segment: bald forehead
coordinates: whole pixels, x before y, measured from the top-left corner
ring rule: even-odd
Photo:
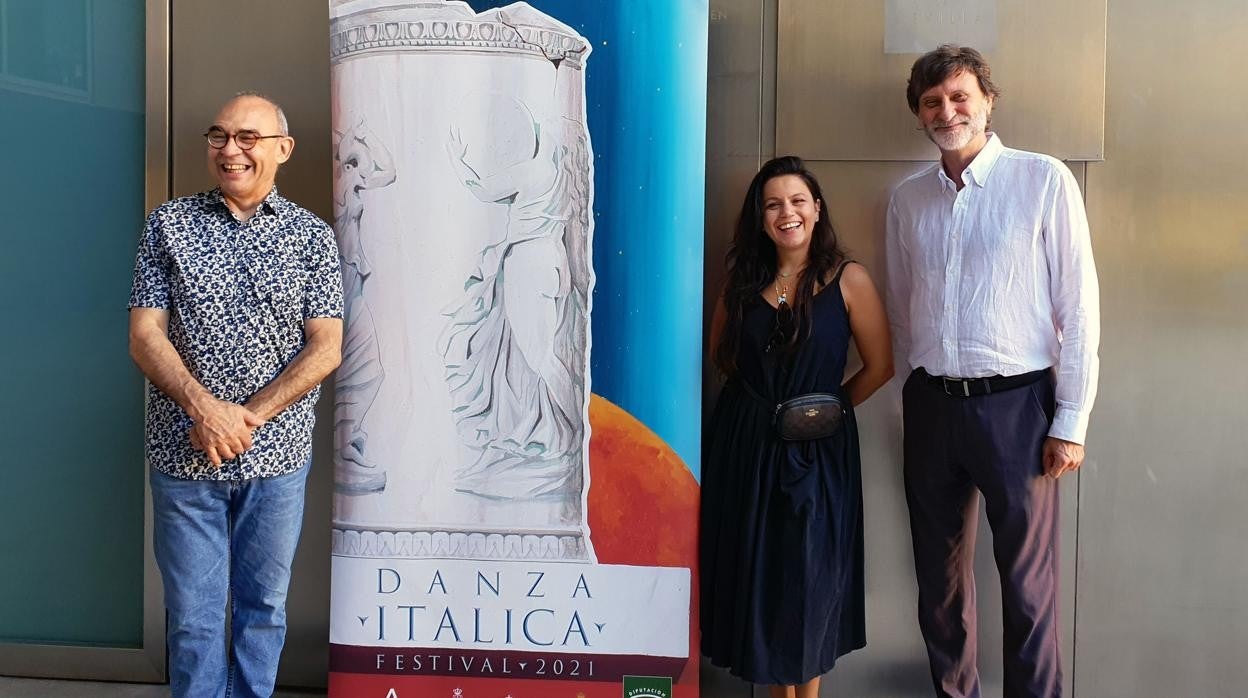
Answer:
[[[280,125],[277,105],[263,97],[251,95],[243,95],[231,99],[222,106],[217,115],[215,123],[229,127],[233,130],[244,129],[251,129],[268,133],[276,133]]]

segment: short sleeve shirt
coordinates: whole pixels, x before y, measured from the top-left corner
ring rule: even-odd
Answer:
[[[138,249],[129,306],[169,310],[169,339],[192,375],[217,398],[241,404],[278,376],[304,347],[304,319],[321,317],[342,318],[343,296],[338,253],[332,229],[315,215],[280,196],[275,188],[247,222],[238,221],[217,190],[172,200],[155,209],[149,216]],[[309,461],[318,386],[253,432],[253,448],[217,468],[189,443],[190,417],[173,399],[149,384],[145,430],[148,465],[173,477],[198,480],[235,480],[283,475],[297,470]]]

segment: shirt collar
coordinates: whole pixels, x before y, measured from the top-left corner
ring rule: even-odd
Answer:
[[[274,215],[280,218],[285,211],[288,203],[286,199],[279,194],[277,186],[275,184],[258,208],[257,213],[268,215]],[[228,213],[233,214],[223,197],[219,187],[210,191],[210,200],[221,207]]]
[[[277,216],[280,218],[286,211],[287,200],[279,194],[277,186],[275,184],[262,203],[262,207],[267,208],[267,212]]]
[[[993,132],[988,132],[988,138],[985,145],[968,166],[963,175],[964,179],[981,187],[985,186],[991,173],[1005,148],[999,137]],[[945,186],[954,186],[955,184],[945,172],[943,167],[938,163],[936,169],[939,181]]]

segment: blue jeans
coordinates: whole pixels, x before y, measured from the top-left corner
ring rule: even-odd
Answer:
[[[154,516],[154,552],[162,577],[167,613],[170,684],[174,698],[246,698],[271,696],[286,632],[285,604],[292,564],[302,524],[306,480],[309,466],[287,475],[238,481],[197,481],[174,478],[152,468],[150,475]],[[231,635],[228,658],[225,634],[227,595],[231,601]]]

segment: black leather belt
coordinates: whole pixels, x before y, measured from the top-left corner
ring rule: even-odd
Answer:
[[[1039,380],[1048,373],[1050,369],[1043,369],[1013,376],[997,376],[978,378],[958,378],[930,375],[924,368],[917,369],[928,383],[940,386],[945,394],[956,397],[969,397],[986,395],[1025,386],[1035,382]]]

